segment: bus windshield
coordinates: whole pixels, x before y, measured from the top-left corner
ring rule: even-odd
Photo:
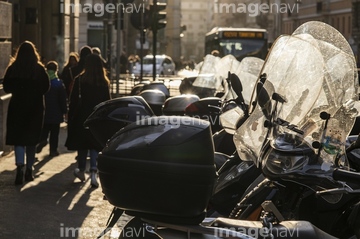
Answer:
[[[205,35],[205,54],[211,54],[212,51],[215,50],[219,51],[219,56],[223,57],[230,54],[234,56],[239,61],[246,57],[251,56],[260,58],[265,59],[268,49],[267,31],[264,29],[242,28],[221,28],[217,27]]]
[[[218,50],[221,56],[225,56],[229,54],[234,56],[239,60],[249,56],[255,56],[260,58],[264,58],[262,54],[264,47],[265,49],[267,48],[267,44],[266,40],[262,39],[224,39],[219,41],[219,46]]]

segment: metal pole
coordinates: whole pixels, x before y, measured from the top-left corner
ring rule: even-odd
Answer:
[[[157,0],[153,0],[154,9],[152,18],[153,24],[152,24],[153,42],[153,81],[157,80],[156,79],[156,64],[157,42]]]
[[[114,22],[114,17],[113,13],[108,13],[108,21],[107,32],[108,36],[107,41],[106,54],[107,58],[108,74],[110,80],[113,84],[113,72],[112,68],[113,64],[112,53],[112,38]],[[111,93],[113,93],[113,89],[111,86]],[[109,3],[114,3],[112,2],[114,1],[110,0]]]
[[[140,62],[140,81],[144,80],[143,79],[143,39],[144,41],[143,36],[144,32],[143,34],[144,29],[143,29],[141,30],[140,31],[140,55],[141,53]]]
[[[141,63],[140,68],[141,66],[140,71],[140,81],[144,80],[143,79],[143,45],[145,41],[144,36],[145,38],[144,30],[145,32],[144,21],[144,11],[141,11],[141,22],[140,39],[140,55],[141,53],[140,62],[141,60],[140,65]]]
[[[117,15],[117,42],[116,61],[116,78],[115,76],[116,82],[116,97],[119,97],[120,81],[119,83],[120,77],[120,65],[121,49],[122,45],[121,30],[121,16],[123,9],[124,8],[120,7],[121,8],[116,10],[118,10]],[[119,6],[121,6],[121,4],[121,0],[118,0]]]

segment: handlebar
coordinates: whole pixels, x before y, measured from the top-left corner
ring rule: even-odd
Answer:
[[[335,180],[347,182],[356,184],[360,184],[360,173],[348,171],[342,169],[338,169],[338,168],[333,171],[333,177]]]
[[[327,195],[342,194],[360,194],[360,189],[358,189],[360,185],[360,173],[356,172],[353,172],[337,168],[333,170],[332,176],[334,180],[345,182],[346,184],[343,185],[343,187],[328,189],[326,189],[321,191],[317,191],[316,194],[319,196]],[[350,187],[349,187],[348,183],[352,183],[359,186],[354,189]]]
[[[358,135],[357,139],[346,149],[346,153],[348,153],[355,149],[360,148],[360,135]]]

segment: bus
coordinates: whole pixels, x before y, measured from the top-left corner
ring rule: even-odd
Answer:
[[[211,54],[213,50],[219,51],[219,57],[225,56],[229,54],[233,55],[237,60],[241,61],[245,57],[252,56],[260,58],[265,60],[268,50],[268,35],[266,29],[244,28],[230,28],[216,27],[206,34],[205,39],[205,54]]]

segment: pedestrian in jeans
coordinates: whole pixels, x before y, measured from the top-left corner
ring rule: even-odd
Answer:
[[[6,132],[6,145],[14,145],[15,157],[15,161],[17,168],[15,183],[16,185],[23,184],[24,176],[25,154],[26,160],[25,181],[30,181],[34,180],[33,173],[33,166],[35,159],[35,149],[40,140],[41,131],[43,123],[44,113],[44,94],[49,90],[50,84],[49,78],[43,65],[40,60],[40,57],[33,43],[29,41],[26,41],[21,44],[6,70],[3,82],[3,88],[6,93],[11,93],[12,95],[8,106]]]
[[[97,54],[92,54],[86,57],[84,72],[75,78],[74,85],[70,95],[69,109],[68,114],[68,133],[65,145],[69,150],[77,150],[78,156],[77,155],[78,168],[75,169],[74,174],[80,181],[85,181],[86,158],[89,152],[90,158],[90,163],[91,183],[92,187],[98,187],[99,185],[97,181],[97,158],[98,154],[102,149],[101,145],[94,138],[89,129],[85,128],[83,124],[87,118],[92,112],[94,107],[100,103],[110,99],[110,82],[107,76],[106,71],[103,66],[101,58]]]
[[[48,138],[49,136],[49,141],[50,151],[49,156],[54,157],[59,155],[58,148],[60,125],[64,121],[64,117],[67,112],[67,99],[66,90],[62,80],[59,79],[57,74],[58,72],[58,66],[57,62],[53,61],[49,61],[46,66],[47,72],[50,80],[51,86],[50,90],[45,95],[45,104],[46,108],[45,110],[44,125],[42,130],[41,139],[36,151],[38,153],[40,153],[42,149],[47,143]]]

